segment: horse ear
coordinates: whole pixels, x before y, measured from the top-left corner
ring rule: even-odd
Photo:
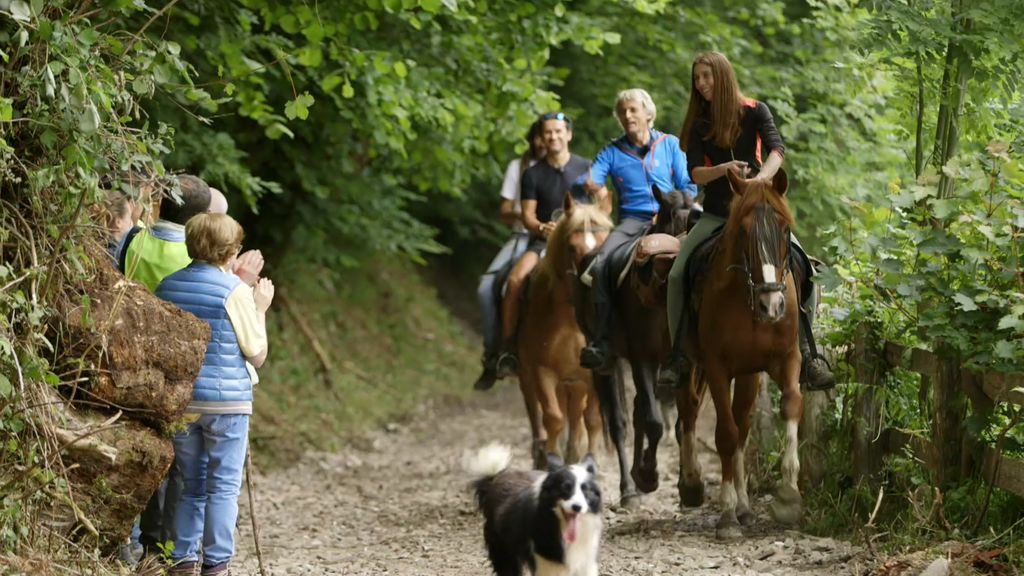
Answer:
[[[651,190],[653,196],[659,205],[660,206],[665,206],[665,195],[661,191],[656,184],[652,184]]]
[[[788,190],[788,177],[784,169],[780,167],[773,177],[772,183],[773,189],[781,195],[785,195]]]
[[[744,193],[746,186],[746,180],[742,179],[733,169],[727,169],[727,177],[731,185],[734,194],[742,195]]]
[[[575,206],[575,202],[571,190],[566,192],[564,197],[563,204],[564,213],[568,214],[572,212]]]

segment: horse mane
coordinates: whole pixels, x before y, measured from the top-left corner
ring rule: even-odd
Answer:
[[[565,214],[547,240],[547,248],[544,257],[537,266],[537,272],[534,281],[550,290],[569,268],[570,253],[569,246],[570,239],[574,231],[583,230],[587,228],[602,228],[609,229],[613,227],[613,221],[596,205],[576,203],[571,211]]]
[[[745,191],[741,194],[734,194],[731,202],[729,215],[726,225],[725,232],[731,236],[750,212],[760,204],[769,204],[781,217],[786,226],[790,227],[794,226],[794,219],[785,196],[774,190],[772,182],[758,179],[746,180]]]

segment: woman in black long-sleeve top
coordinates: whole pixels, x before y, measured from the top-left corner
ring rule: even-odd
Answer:
[[[681,340],[686,336],[681,324],[684,305],[682,279],[686,262],[694,249],[717,229],[725,224],[732,195],[726,173],[731,170],[741,177],[771,180],[783,163],[785,148],[768,107],[763,103],[744,97],[740,90],[731,64],[722,53],[710,52],[697,55],[692,66],[690,100],[680,140],[686,154],[691,180],[704,188],[704,215],[684,241],[669,276],[668,295],[668,318],[675,351],[684,350]],[[801,374],[801,381],[818,388],[827,387],[835,381],[824,361],[811,358],[805,336],[801,329],[801,349],[805,359]],[[807,308],[813,310],[814,302],[809,302]]]

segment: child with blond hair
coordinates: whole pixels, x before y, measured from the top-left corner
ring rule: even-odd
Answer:
[[[197,214],[185,224],[185,241],[192,263],[162,279],[155,294],[210,324],[211,336],[186,414],[187,428],[174,437],[175,463],[183,478],[184,486],[175,514],[171,574],[193,575],[199,567],[201,576],[227,576],[234,551],[234,535],[253,397],[253,379],[246,362],[257,368],[266,360],[268,347],[264,317],[274,297],[274,286],[268,278],[261,279],[251,288],[231,271],[241,248],[243,233],[241,226],[227,214]]]

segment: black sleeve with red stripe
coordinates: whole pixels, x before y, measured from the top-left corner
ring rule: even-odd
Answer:
[[[767,105],[762,102],[758,102],[754,110],[756,117],[755,125],[760,136],[762,147],[768,152],[776,151],[785,156],[785,147],[780,135],[775,125],[773,117]],[[763,158],[767,159],[767,153]]]

